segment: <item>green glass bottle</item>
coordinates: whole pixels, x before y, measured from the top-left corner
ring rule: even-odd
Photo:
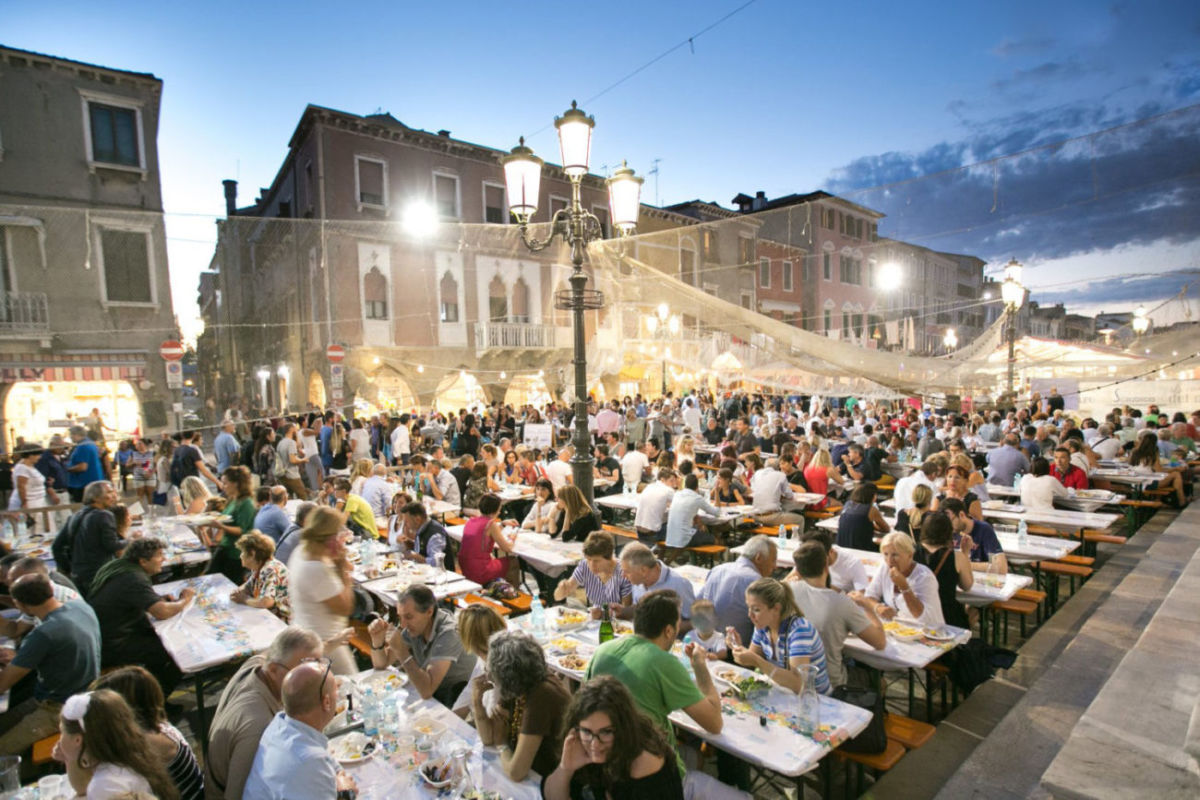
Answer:
[[[613,624],[611,618],[611,612],[609,607],[606,603],[602,608],[602,617],[598,634],[598,640],[600,644],[613,640],[615,636]]]

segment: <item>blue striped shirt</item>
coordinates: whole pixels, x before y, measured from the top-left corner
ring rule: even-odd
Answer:
[[[784,669],[789,669],[789,658],[808,658],[810,665],[817,667],[817,691],[821,694],[828,695],[831,690],[826,667],[823,643],[815,627],[805,617],[794,616],[780,622],[778,648],[772,646],[767,628],[756,628],[751,641],[752,645],[757,645],[762,649],[763,657],[773,664]]]
[[[613,573],[607,582],[602,581],[589,567],[586,560],[581,560],[577,565],[571,576],[572,581],[584,587],[589,607],[597,607],[612,603],[620,603],[623,597],[633,594],[632,584],[623,574],[619,562],[617,562]]]

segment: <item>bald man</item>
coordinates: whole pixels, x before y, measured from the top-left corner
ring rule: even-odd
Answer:
[[[326,800],[335,796],[340,800],[352,799],[357,789],[352,779],[339,769],[328,751],[328,741],[322,730],[336,716],[337,698],[337,678],[332,673],[327,658],[316,662],[301,663],[287,674],[282,683],[283,712],[278,713],[263,733],[243,794],[244,800]]]

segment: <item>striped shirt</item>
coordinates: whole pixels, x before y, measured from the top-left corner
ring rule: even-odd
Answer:
[[[179,745],[175,755],[166,766],[168,774],[178,791],[180,800],[202,800],[205,796],[205,781],[192,750],[182,733],[169,723],[162,723],[159,730]]]
[[[751,645],[757,645],[761,648],[764,658],[773,664],[784,669],[789,669],[789,658],[808,658],[810,664],[817,669],[817,692],[826,695],[831,691],[825,660],[824,648],[819,635],[814,626],[804,617],[794,616],[780,622],[777,648],[773,646],[766,628],[756,628],[751,641]]]
[[[620,603],[623,597],[632,594],[633,588],[630,582],[623,574],[619,561],[614,566],[614,571],[607,582],[601,580],[588,566],[586,561],[580,561],[572,574],[571,579],[585,589],[588,605],[592,607],[597,607],[612,603]]]

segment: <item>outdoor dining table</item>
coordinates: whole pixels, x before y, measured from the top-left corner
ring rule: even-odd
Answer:
[[[550,577],[555,577],[575,567],[583,557],[583,543],[579,541],[565,542],[558,538],[552,538],[548,534],[516,529],[508,531],[518,535],[512,552],[534,569]],[[447,526],[446,530],[450,538],[461,544],[465,525]]]
[[[982,571],[975,571],[973,584],[970,590],[957,589],[956,594],[957,600],[965,605],[977,607],[984,607],[994,602],[1010,600],[1018,590],[1025,588],[1033,583],[1033,577],[1009,572],[1003,576],[1003,583],[995,586],[987,584],[984,579],[986,574]],[[869,580],[873,580],[876,573],[883,562],[883,555],[877,552],[846,548],[838,548],[842,552],[849,553],[858,559],[867,571]]]
[[[708,733],[681,710],[669,715],[672,723],[761,770],[765,770],[796,780],[813,771],[840,744],[865,729],[870,720],[869,710],[821,695],[818,730],[812,735],[800,733],[797,715],[797,699],[794,693],[773,684],[769,691],[742,698],[722,694],[723,728],[720,734]],[[589,620],[583,625],[553,634],[543,643],[550,669],[574,681],[584,681],[587,662],[597,646],[599,621]],[[765,676],[737,665],[721,662],[710,662],[710,670],[718,690],[726,690],[730,684],[721,675],[737,678],[753,675],[769,682]],[[573,654],[582,661],[582,666],[564,665],[563,660],[567,655],[556,642],[565,639],[579,643]],[[671,651],[692,671],[680,642]],[[527,617],[520,617],[509,624],[528,627]]]
[[[204,692],[206,683],[213,682],[226,665],[266,649],[286,624],[271,611],[233,602],[229,597],[236,587],[230,579],[219,573],[158,584],[153,587],[157,594],[177,596],[186,587],[196,590],[195,598],[178,614],[165,620],[152,620],[153,626],[164,647],[184,675],[194,680],[198,714],[200,721],[199,739],[206,747],[208,722],[205,711]]]
[[[506,800],[538,800],[540,796],[540,776],[532,772],[520,783],[507,779],[500,761],[501,747],[483,747],[475,729],[445,706],[432,699],[422,700],[410,682],[406,681],[396,692],[396,699],[410,720],[427,718],[444,728],[435,741],[435,751],[448,755],[460,744],[470,749],[467,766],[477,788],[497,792]],[[420,776],[418,758],[412,748],[401,749],[389,746],[386,741],[370,758],[340,767],[356,782],[359,800],[431,800],[455,796],[452,790],[441,790],[430,787]],[[368,670],[339,680],[339,698],[353,692],[361,699],[364,689],[376,671]],[[340,718],[336,718],[326,730],[334,734],[330,740],[330,752],[334,755],[337,742],[345,728]],[[411,733],[402,729],[402,736]]]
[[[1093,479],[1100,479],[1113,483],[1131,486],[1138,493],[1156,482],[1166,479],[1168,473],[1158,472],[1136,472],[1133,468],[1117,464],[1106,466],[1102,463],[1099,467],[1093,468],[1089,473],[1089,477]]]
[[[1121,495],[1105,490],[1085,490],[1081,493],[1077,491],[1069,496],[1055,498],[1055,504],[1069,510],[1088,512],[1094,512],[1107,505],[1118,503],[1123,499]],[[987,484],[986,489],[989,498],[1019,498],[1020,494],[1019,490],[1010,486]]]
[[[1106,530],[1116,521],[1120,519],[1120,515],[1100,512],[1086,512],[1056,509],[1031,509],[1020,506],[1014,506],[996,501],[982,502],[982,511],[985,518],[1009,521],[1016,523],[1023,519],[1029,524],[1039,524],[1072,533],[1080,532],[1084,529]],[[880,503],[881,508],[895,510],[895,499],[889,499]]]
[[[483,586],[457,573],[411,561],[401,561],[396,572],[361,582],[362,587],[378,597],[387,605],[393,608],[397,608],[399,596],[407,586],[413,583],[425,583],[439,602],[458,596],[479,591]]]

